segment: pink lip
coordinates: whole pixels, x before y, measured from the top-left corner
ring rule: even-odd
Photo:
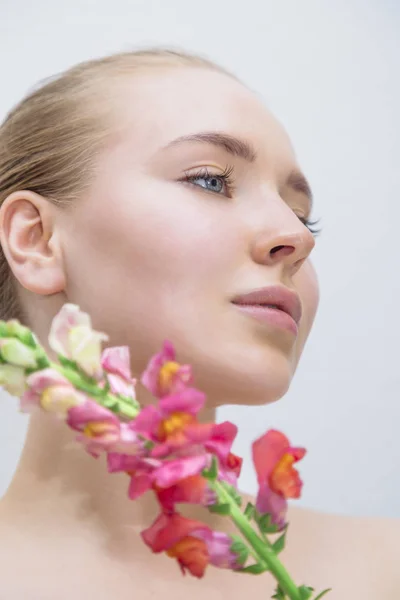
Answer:
[[[236,296],[232,301],[240,311],[262,322],[266,322],[279,328],[288,330],[297,335],[298,331],[298,325],[300,321],[302,313],[302,309],[300,300],[297,294],[282,286],[272,286],[252,291],[249,293]]]

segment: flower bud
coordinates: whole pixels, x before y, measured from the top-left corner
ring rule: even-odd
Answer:
[[[0,386],[4,388],[7,392],[14,396],[20,397],[24,393],[26,388],[25,377],[25,373],[23,368],[17,366],[6,364],[0,364]]]
[[[27,368],[36,367],[37,363],[34,351],[19,340],[14,338],[2,338],[0,341],[0,355],[8,364]]]
[[[29,328],[23,325],[16,319],[12,319],[6,323],[7,331],[9,337],[14,337],[18,339],[28,346],[35,348],[37,344],[36,340],[34,336]]]

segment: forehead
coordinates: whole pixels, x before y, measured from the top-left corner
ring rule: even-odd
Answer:
[[[153,67],[124,80],[116,95],[118,109],[115,114],[120,129],[125,139],[140,144],[141,154],[167,144],[177,137],[198,133],[200,131],[222,131],[246,139],[251,142],[260,156],[272,156],[293,162],[294,155],[290,141],[283,127],[255,94],[234,78],[212,69],[193,67],[169,67],[159,68]]]

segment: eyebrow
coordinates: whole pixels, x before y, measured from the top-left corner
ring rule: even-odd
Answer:
[[[311,207],[313,206],[313,194],[309,183],[305,177],[300,171],[294,170],[289,176],[285,184],[291,187],[295,191],[303,194],[307,197],[310,203]]]
[[[169,148],[183,143],[194,142],[206,144],[210,144],[214,146],[222,149],[233,156],[241,158],[250,163],[256,162],[257,154],[253,146],[247,141],[225,133],[219,132],[199,132],[193,134],[185,135],[177,138],[169,143],[165,148]],[[304,194],[308,199],[312,207],[313,203],[313,195],[309,183],[303,174],[299,170],[294,170],[289,176],[285,184],[290,187],[295,191]]]
[[[167,145],[167,148],[186,142],[195,142],[213,145],[222,149],[232,155],[243,159],[250,163],[255,162],[257,156],[254,148],[246,141],[230,135],[228,134],[216,132],[201,132],[198,133],[182,136],[174,140]]]

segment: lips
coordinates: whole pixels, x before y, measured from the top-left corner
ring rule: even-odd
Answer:
[[[277,309],[287,314],[299,325],[302,313],[302,306],[298,295],[294,292],[282,286],[269,286],[236,296],[231,303],[241,306],[267,307]]]

